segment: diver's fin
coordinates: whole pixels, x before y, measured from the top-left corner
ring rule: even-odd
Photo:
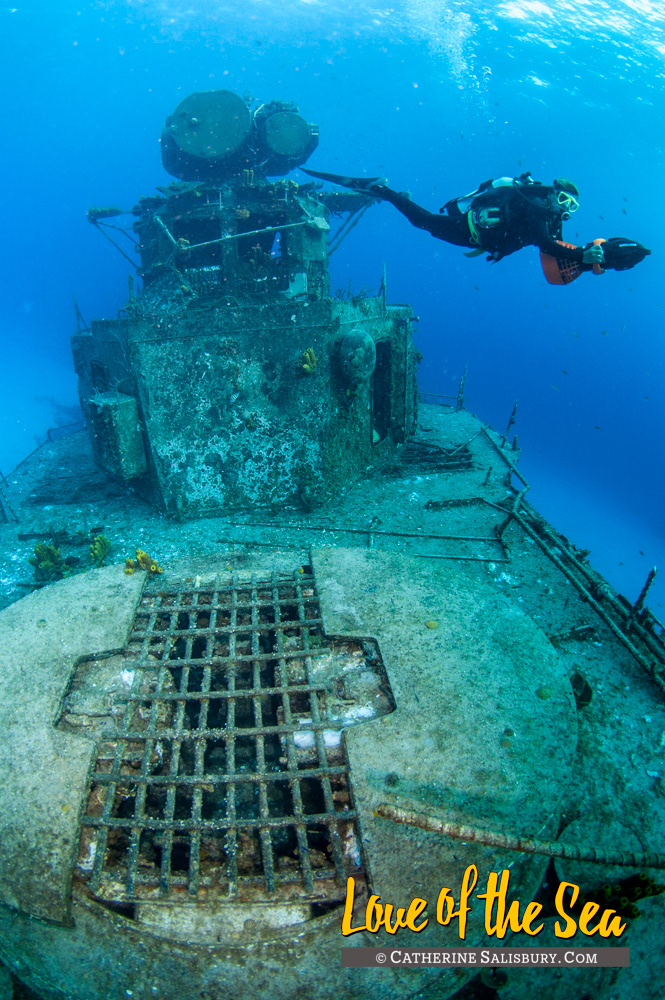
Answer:
[[[317,171],[301,168],[303,172],[315,178],[337,184],[350,189],[363,191],[368,189],[373,184],[381,183],[383,179],[379,177],[352,177],[330,173]]]

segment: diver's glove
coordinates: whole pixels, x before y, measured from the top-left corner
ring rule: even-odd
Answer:
[[[603,247],[603,245],[593,244],[583,250],[582,262],[585,264],[592,264],[603,265],[605,257]]]

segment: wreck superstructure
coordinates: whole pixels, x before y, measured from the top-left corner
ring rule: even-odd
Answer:
[[[189,179],[165,187],[159,196],[142,199],[134,210],[143,290],[130,298],[120,319],[98,321],[72,339],[81,400],[99,465],[169,513],[188,515],[232,508],[280,506],[312,507],[387,458],[412,434],[415,426],[415,355],[411,338],[412,309],[386,305],[385,286],[377,297],[331,298],[328,265],[330,216],[355,216],[372,202],[364,194],[320,194],[315,185],[268,179],[267,172],[292,167],[311,151],[316,132],[295,112],[274,101],[254,112],[256,138],[251,142],[249,109],[241,98],[223,91],[189,97],[162,142],[164,163]],[[95,209],[90,218],[99,225],[110,213]]]
[[[168,1000],[338,1000],[529,1000],[540,991],[551,1000],[662,1000],[663,978],[651,959],[662,938],[665,813],[661,775],[665,727],[663,626],[646,607],[647,586],[632,605],[609,587],[578,550],[530,507],[515,438],[497,433],[464,408],[464,377],[455,398],[418,393],[411,308],[387,303],[385,279],[377,296],[330,295],[327,256],[370,203],[364,195],[335,195],[273,175],[305,161],[319,134],[292,106],[274,102],[255,109],[228,91],[183,100],[161,137],[164,163],[179,180],[133,210],[142,284],[115,320],[99,320],[72,338],[87,431],[52,439],[14,472],[0,495],[3,584],[38,539],[63,546],[107,535],[113,564],[77,574],[63,561],[61,578],[0,611],[0,1000],[26,985],[39,1000],[120,1000],[130,995]],[[642,871],[647,886],[621,940],[599,942],[578,932],[565,946],[629,945],[632,968],[551,970],[509,969],[507,977],[472,968],[344,968],[340,947],[559,947],[552,897],[561,879],[590,894],[610,887],[610,903],[622,909],[625,880]],[[522,934],[488,935],[481,900],[472,899],[465,938],[435,920],[438,893],[450,886],[456,901],[468,866],[478,867],[480,893],[490,872],[510,871],[510,900],[542,902],[543,932],[527,942]],[[355,885],[354,927],[361,927],[368,895],[403,908],[416,896],[429,901],[423,932],[340,934],[348,877]],[[100,226],[118,210],[95,210],[90,219]],[[139,546],[155,558],[127,562]],[[331,219],[345,216],[332,240]],[[532,855],[519,840],[539,841]]]

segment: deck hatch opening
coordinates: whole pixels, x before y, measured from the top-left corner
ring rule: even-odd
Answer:
[[[325,639],[314,577],[298,570],[293,574],[193,589],[192,584],[144,590],[117,675],[125,681],[124,691],[115,690],[99,738],[84,814],[76,878],[95,898],[112,903],[208,900],[246,902],[334,902],[343,899],[348,875],[364,880],[360,838],[343,737],[343,727],[393,710],[394,705],[377,647],[362,641]],[[337,641],[351,665],[364,679],[373,668],[377,675],[374,708],[339,712],[351,702],[342,680],[323,677],[321,664],[334,660]],[[60,725],[73,725],[71,688]]]

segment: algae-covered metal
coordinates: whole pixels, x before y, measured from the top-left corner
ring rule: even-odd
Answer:
[[[144,287],[138,296],[132,294],[121,319],[97,321],[72,339],[80,398],[99,465],[166,511],[183,514],[287,504],[310,508],[359,478],[369,465],[380,464],[412,434],[415,424],[415,369],[410,306],[387,307],[385,295],[331,298],[328,265],[328,241],[331,215],[354,215],[372,202],[363,194],[322,195],[314,185],[266,178],[278,162],[284,170],[294,165],[287,157],[298,145],[300,116],[275,102],[259,107],[251,125],[243,99],[223,91],[192,95],[182,103],[170,126],[189,155],[224,164],[211,179],[172,184],[161,195],[142,199],[134,210]],[[252,126],[273,146],[272,156],[250,163],[223,152],[249,145]],[[304,143],[301,156],[309,155],[311,144]]]
[[[283,174],[306,161],[318,144],[318,128],[304,120],[293,103],[273,100],[252,108],[245,99],[228,90],[193,93],[183,100],[167,119],[161,138],[162,161],[168,172],[184,180],[203,179],[218,181],[243,169],[258,169],[265,175]]]

